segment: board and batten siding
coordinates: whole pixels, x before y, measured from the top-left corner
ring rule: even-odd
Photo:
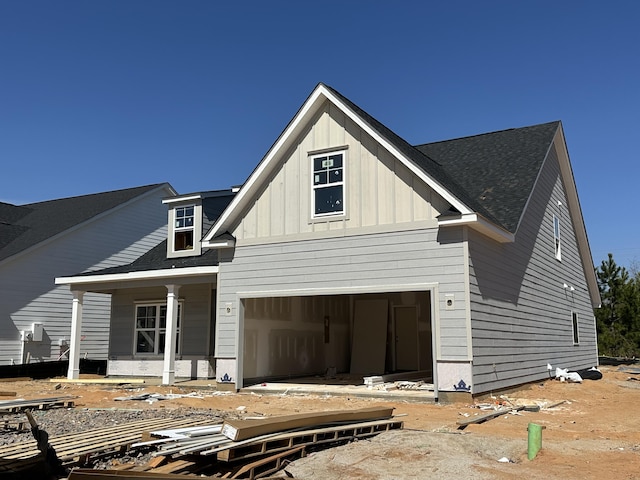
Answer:
[[[594,317],[584,272],[561,178],[556,150],[552,148],[546,160],[524,216],[518,229],[514,244],[499,244],[470,231],[469,248],[473,368],[473,390],[477,393],[537,380],[548,376],[547,364],[557,367],[574,369],[587,368],[597,365],[597,350]],[[555,258],[553,215],[561,219],[561,262]],[[579,330],[579,344],[574,346],[572,332],[572,312],[578,312]],[[565,283],[575,289],[564,288]]]
[[[95,219],[68,231],[50,241],[45,242],[26,252],[11,257],[0,264],[0,364],[20,363],[21,350],[20,331],[30,330],[35,321],[44,325],[44,338],[42,342],[31,342],[25,345],[25,356],[28,352],[32,361],[57,360],[66,347],[58,345],[60,341],[68,341],[70,337],[72,296],[68,286],[54,284],[55,278],[129,263],[165,239],[167,218],[166,209],[160,201],[169,193],[164,189],[160,189],[136,199]],[[84,298],[82,336],[80,356],[94,359],[106,359],[107,355],[110,314],[110,296],[87,292]]]
[[[246,211],[232,233],[239,244],[290,241],[296,239],[318,238],[322,233],[339,232],[374,227],[385,227],[387,231],[421,221],[432,221],[450,206],[445,201],[423,182],[413,175],[404,164],[395,158],[332,103],[326,102],[324,107],[297,140],[294,147],[285,154],[250,208]],[[346,217],[340,220],[333,219],[325,221],[311,220],[312,177],[310,153],[328,149],[342,149],[346,147],[345,174]]]
[[[112,295],[112,319],[110,336],[109,359],[162,359],[163,355],[134,355],[135,307],[137,303],[152,303],[166,304],[167,289],[163,287],[145,287],[119,290]],[[212,284],[182,285],[178,292],[178,297],[182,305],[180,336],[180,356],[193,356],[204,358],[210,355],[209,341],[210,337],[211,319]]]
[[[469,357],[465,300],[466,282],[461,228],[453,228],[444,233],[435,228],[427,229],[348,236],[301,241],[236,247],[234,251],[221,255],[219,277],[216,358],[236,358],[239,318],[240,293],[243,297],[339,294],[342,289],[348,293],[354,289],[360,289],[359,293],[388,291],[395,291],[394,286],[421,284],[437,285],[438,295],[436,309],[439,313],[440,358],[468,361]],[[453,294],[456,299],[455,309],[446,310],[444,306],[444,294]],[[226,313],[226,304],[232,305],[231,314]]]

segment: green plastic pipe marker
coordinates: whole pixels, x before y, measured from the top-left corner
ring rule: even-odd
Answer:
[[[534,423],[528,423],[528,459],[533,460],[536,456],[542,446],[542,430],[544,427]]]

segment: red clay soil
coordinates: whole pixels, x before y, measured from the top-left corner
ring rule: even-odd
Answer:
[[[300,395],[213,394],[209,391],[200,391],[205,398],[180,398],[149,403],[142,401],[115,401],[114,398],[141,393],[192,393],[193,389],[142,385],[134,390],[111,385],[81,385],[43,380],[0,381],[0,392],[16,392],[16,397],[4,396],[0,400],[45,398],[56,396],[77,395],[76,408],[129,408],[158,410],[159,415],[169,415],[172,408],[212,409],[233,412],[242,416],[275,415],[379,406],[394,407],[394,415],[402,415],[406,431],[440,434],[450,448],[455,448],[456,439],[479,439],[474,452],[466,451],[462,444],[451,455],[459,457],[466,455],[483,455],[481,450],[486,449],[485,461],[473,461],[474,478],[520,478],[561,479],[571,478],[590,479],[640,479],[640,374],[620,367],[602,367],[603,379],[572,383],[549,380],[530,385],[502,396],[477,400],[476,405],[390,402],[373,399]],[[515,415],[505,415],[458,430],[456,422],[488,413],[476,407],[480,403],[538,405],[542,407],[538,412],[522,411]],[[534,460],[527,460],[527,427],[530,422],[543,426],[542,449]],[[409,451],[405,445],[401,451],[390,449],[388,453],[389,469],[401,475],[392,461],[394,456],[405,465],[427,456],[424,451]],[[491,458],[491,445],[508,443],[517,450],[508,464],[498,462],[498,458]],[[451,465],[441,468],[434,463],[424,477],[441,478],[433,472],[444,473]],[[349,478],[347,474],[342,475],[332,472],[333,478]],[[564,401],[553,409],[547,407]],[[455,476],[450,470],[446,475]]]

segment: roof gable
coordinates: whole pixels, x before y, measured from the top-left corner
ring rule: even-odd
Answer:
[[[238,192],[238,194],[205,236],[203,246],[205,246],[217,236],[227,232],[274,170],[277,166],[280,156],[290,147],[318,111],[322,108],[325,101],[329,101],[334,105],[431,188],[459,211],[468,214],[474,213],[466,204],[470,199],[443,168],[427,156],[415,148],[333,89],[321,83],[314,90]]]
[[[0,219],[7,218],[12,220],[2,227],[3,233],[3,240],[0,244],[0,261],[11,257],[55,236],[78,226],[116,208],[120,207],[138,197],[159,189],[165,189],[175,195],[173,188],[167,183],[163,183],[93,194],[66,198],[34,203],[10,208],[5,204],[0,204]]]

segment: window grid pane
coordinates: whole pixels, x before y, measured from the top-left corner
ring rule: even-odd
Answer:
[[[135,337],[136,341],[135,350],[135,354],[156,354],[160,355],[164,353],[166,337],[166,330],[167,308],[166,304],[158,304],[156,305],[140,305],[136,306],[135,331]],[[182,307],[181,303],[178,303],[177,314],[176,345],[176,353],[179,353],[180,347],[180,334],[179,330],[181,321]]]
[[[333,154],[313,157],[313,200],[314,204],[313,215],[323,215],[340,214],[344,213],[344,186],[343,153]]]

